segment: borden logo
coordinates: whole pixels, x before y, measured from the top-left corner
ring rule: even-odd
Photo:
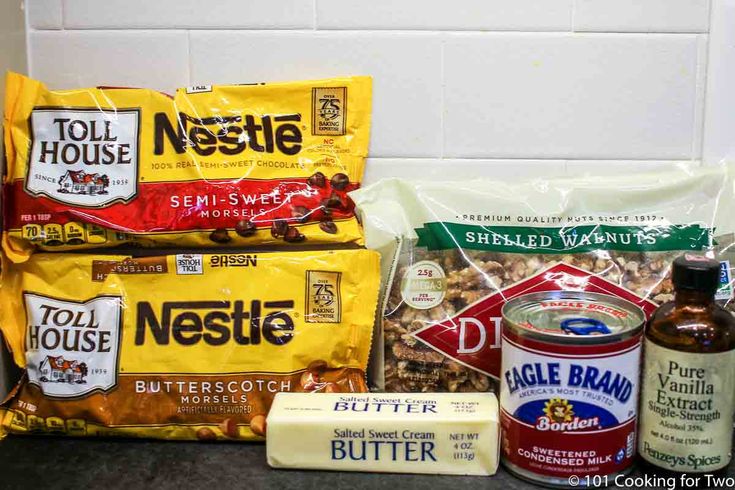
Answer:
[[[126,201],[134,197],[137,190],[138,165],[139,109],[96,109],[91,110],[73,109],[35,108],[31,115],[32,146],[30,151],[26,189],[32,195],[44,195],[60,202],[83,207],[103,207],[119,201]]]
[[[24,298],[28,323],[26,341],[27,372],[30,382],[39,386],[45,395],[65,398],[82,396],[94,391],[106,391],[116,385],[119,344],[121,328],[121,298],[116,296],[100,296],[85,302],[67,301],[24,292]]]

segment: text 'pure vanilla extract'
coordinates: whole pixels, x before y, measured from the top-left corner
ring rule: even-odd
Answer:
[[[733,414],[735,407],[735,317],[715,302],[715,294],[720,282],[720,263],[698,255],[686,254],[674,260],[672,278],[676,292],[674,301],[663,304],[649,320],[644,345],[643,383],[641,397],[639,453],[645,461],[657,467],[676,472],[696,473],[717,471],[727,466],[731,459]]]

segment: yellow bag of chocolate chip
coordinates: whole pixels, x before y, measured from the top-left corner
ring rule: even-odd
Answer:
[[[10,399],[0,409],[0,433],[50,433],[73,436],[115,436],[211,440],[244,440],[261,438],[265,433],[265,417],[276,392],[366,392],[365,378],[379,287],[379,260],[377,252],[365,250],[231,254],[190,254],[136,258],[118,255],[38,254],[21,264],[5,263],[0,294],[0,326],[17,364],[26,370]]]
[[[305,242],[315,244],[362,243],[362,235],[348,192],[360,186],[368,147],[371,107],[371,78],[349,77],[313,81],[223,86],[202,86],[179,89],[173,97],[149,89],[99,88],[52,91],[39,82],[11,72],[7,79],[4,124],[7,170],[4,183],[5,231],[2,244],[11,261],[24,261],[34,249],[60,251],[132,243],[142,246],[210,247],[215,245],[246,246]]]

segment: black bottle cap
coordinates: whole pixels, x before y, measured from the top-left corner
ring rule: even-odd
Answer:
[[[700,255],[690,254],[685,254],[674,260],[673,264],[672,279],[675,289],[686,289],[714,293],[718,288],[720,281],[720,264],[716,261]]]

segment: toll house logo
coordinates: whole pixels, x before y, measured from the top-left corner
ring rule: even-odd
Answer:
[[[121,109],[113,110],[101,109],[87,110],[79,109],[35,108],[30,117],[32,140],[25,191],[33,195],[42,195],[63,203],[84,207],[104,207],[116,202],[125,202],[134,197],[137,191],[139,140],[139,111],[135,109]]]
[[[596,292],[619,297],[634,303],[641,307],[648,316],[656,309],[656,303],[640,297],[619,285],[606,280],[585,270],[563,263],[557,263],[533,276],[487,296],[470,305],[452,317],[415,331],[411,335],[428,346],[461,363],[498,379],[501,371],[501,334],[502,318],[501,309],[506,302],[519,295],[528,293],[567,290]]]
[[[24,292],[27,320],[26,353],[29,382],[39,386],[45,396],[65,398],[79,397],[95,391],[107,391],[116,385],[121,322],[122,301],[118,296],[100,296],[85,302],[67,301]]]
[[[62,193],[98,195],[108,194],[107,188],[109,187],[109,178],[105,175],[101,175],[94,173],[90,174],[86,173],[82,170],[74,171],[69,170],[63,175],[59,181],[59,187],[58,192]]]
[[[62,356],[55,357],[51,356],[47,356],[45,360],[39,365],[40,381],[45,383],[50,382],[71,383],[86,384],[86,377],[88,374],[88,368],[86,363],[75,360],[67,360]]]

